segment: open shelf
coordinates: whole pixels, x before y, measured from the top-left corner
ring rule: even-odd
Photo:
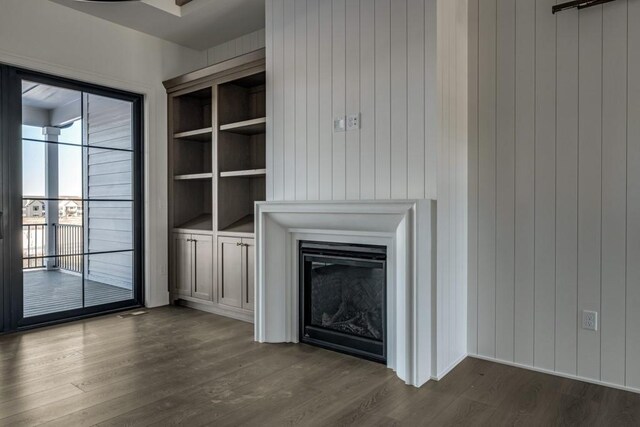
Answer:
[[[174,231],[185,232],[195,231],[202,232],[213,232],[213,223],[211,214],[202,214],[184,223],[174,227]]]
[[[214,230],[211,219],[213,211],[212,207],[213,185],[213,181],[210,177],[209,179],[191,179],[173,180],[172,205],[172,228],[192,228]]]
[[[209,172],[210,173],[192,173],[184,175],[177,175],[172,178],[176,180],[177,181],[186,181],[192,179],[209,179],[213,178],[213,174]]]
[[[240,177],[249,178],[258,177],[262,177],[266,175],[266,169],[251,169],[247,170],[243,170],[223,172],[220,173],[220,177],[225,178]]]
[[[255,215],[251,214],[246,216],[224,228],[220,230],[220,234],[226,234],[230,235],[237,234],[254,234],[254,216]]]
[[[212,179],[214,174],[210,173],[198,173],[196,174],[188,174],[178,175],[174,176],[174,180],[195,180]]]
[[[204,128],[187,131],[175,133],[174,136],[175,139],[185,139],[198,142],[210,142],[212,139],[212,134],[213,128],[211,127]]]
[[[265,133],[266,129],[266,117],[259,118],[221,125],[220,127],[220,131],[225,131],[245,135],[253,135],[263,133]]]
[[[171,103],[171,120],[174,138],[206,138],[207,130],[209,134],[208,140],[211,140],[212,114],[212,86],[189,92],[173,97]]]

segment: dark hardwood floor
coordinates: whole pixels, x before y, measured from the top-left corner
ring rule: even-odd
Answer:
[[[100,425],[214,425],[218,426],[345,425],[436,425],[603,425],[640,425],[640,395],[468,358],[440,382],[431,382],[419,389],[406,386],[388,369],[382,365],[303,345],[256,344],[252,340],[252,325],[185,308],[163,307],[142,316],[120,318],[114,315],[0,337],[0,425],[15,426],[44,424],[62,426]]]

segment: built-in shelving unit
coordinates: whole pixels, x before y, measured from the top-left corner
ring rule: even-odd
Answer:
[[[248,321],[253,321],[254,282],[253,277],[254,249],[254,206],[256,201],[265,200],[266,177],[265,142],[266,123],[265,50],[260,50],[164,82],[167,89],[169,114],[168,145],[169,230],[171,234],[169,253],[171,301],[180,301],[193,307]]]

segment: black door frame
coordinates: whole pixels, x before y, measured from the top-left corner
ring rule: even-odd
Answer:
[[[7,129],[4,125],[4,121],[0,120],[0,210],[3,214],[0,218],[0,332],[6,330],[11,321],[10,314],[10,290],[8,286],[4,287],[4,283],[8,283],[10,268],[9,270],[10,263],[7,256],[10,245],[9,238],[6,234],[8,217],[4,212],[8,205],[8,195],[2,183],[7,182],[7,168],[10,163],[2,141],[7,140]],[[0,117],[4,117],[4,106],[8,104],[6,98],[7,94],[4,90],[4,81],[6,81],[6,69],[0,67]]]
[[[69,321],[91,316],[143,306],[144,302],[144,176],[143,95],[83,82],[0,64],[0,128],[1,132],[0,149],[4,150],[3,162],[4,192],[5,197],[4,212],[4,256],[4,325],[0,324],[0,332],[13,331]],[[133,144],[133,231],[134,237],[133,258],[133,298],[129,300],[65,311],[23,319],[22,221],[22,95],[21,91],[22,79],[101,96],[132,102]],[[82,255],[91,253],[84,251]]]

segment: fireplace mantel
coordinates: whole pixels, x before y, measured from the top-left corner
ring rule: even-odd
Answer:
[[[255,339],[260,342],[298,342],[298,242],[302,240],[387,245],[388,266],[387,271],[387,366],[396,371],[397,375],[409,385],[420,386],[434,376],[432,370],[433,351],[432,330],[435,312],[435,301],[431,301],[435,286],[435,200],[402,200],[398,201],[318,202],[260,202],[256,204],[256,294]]]

